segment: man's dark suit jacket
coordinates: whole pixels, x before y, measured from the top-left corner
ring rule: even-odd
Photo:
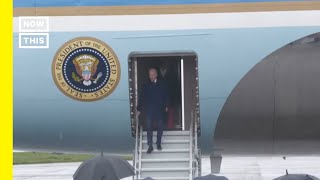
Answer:
[[[156,83],[149,81],[143,86],[142,90],[139,94],[139,98],[137,110],[139,111],[143,111],[147,114],[154,113],[160,113],[164,112],[165,108],[168,107],[169,99],[167,86],[163,80],[157,79]]]

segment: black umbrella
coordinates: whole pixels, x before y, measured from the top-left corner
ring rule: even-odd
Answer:
[[[82,163],[74,174],[73,177],[74,180],[117,180],[134,175],[134,168],[126,161],[120,158],[113,156],[105,156],[101,155],[99,156],[94,158],[86,161]]]
[[[154,180],[154,179],[150,177],[147,177],[142,180]]]
[[[222,176],[217,176],[210,174],[209,175],[197,177],[193,179],[195,180],[228,180],[226,177]]]
[[[289,174],[273,179],[276,180],[320,180],[320,179],[317,178],[313,176],[305,174]]]

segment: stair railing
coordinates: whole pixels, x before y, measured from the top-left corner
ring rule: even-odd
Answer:
[[[190,141],[189,146],[189,180],[192,180],[194,178],[193,169],[193,132],[192,134],[193,130],[193,123],[191,123],[190,126],[189,143]]]
[[[141,161],[142,151],[141,153],[142,147],[142,127],[140,127],[139,120],[138,116],[137,118],[136,116],[136,121],[135,133],[136,131],[135,138],[135,148],[134,152],[133,163],[135,170],[135,176],[133,176],[133,180],[135,179],[139,179],[140,178],[141,170]]]
[[[190,155],[191,153],[190,160],[190,169],[192,172],[192,176],[189,178],[193,179],[196,176],[201,176],[201,167],[200,163],[201,161],[200,152],[198,146],[198,124],[196,120],[195,121],[194,116],[190,116],[192,117],[190,127]]]
[[[139,140],[139,163],[138,161],[139,166],[138,169],[139,167],[138,178],[139,179],[141,179],[141,171],[142,165],[141,167],[142,152],[142,142],[143,132],[143,128],[144,127],[140,126],[140,131],[139,135],[140,133]]]
[[[135,126],[136,124],[135,131],[135,147],[134,152],[133,163],[135,170],[135,175],[133,178],[133,180],[138,178],[137,177],[135,179],[135,176],[137,176],[138,174],[138,169],[137,165],[138,155],[138,145],[139,133],[137,132],[139,132],[138,128],[139,130],[139,125],[138,118],[136,118],[136,121]]]
[[[194,165],[195,175],[197,171],[198,172],[197,175],[200,176],[201,176],[201,168],[200,161],[201,163],[200,151],[198,147],[198,125],[197,121],[194,120],[194,143],[193,147],[194,157]]]

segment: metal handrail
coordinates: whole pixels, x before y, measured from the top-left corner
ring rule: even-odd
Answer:
[[[138,86],[137,81],[137,73],[134,73],[134,96],[135,102],[134,110],[134,116],[136,124],[135,135],[135,159],[134,164],[136,176],[135,175],[136,179],[139,177],[140,171],[138,165],[139,167],[140,162],[139,162],[141,151],[139,151],[140,147],[139,148],[140,143],[139,140],[141,139],[138,137],[143,135],[139,134],[139,129],[140,125],[139,118],[137,115],[137,111],[136,108],[138,103],[137,102],[137,90]],[[137,61],[135,57],[134,59],[134,70],[131,72],[137,72]]]
[[[142,143],[143,129],[144,128],[140,127],[140,131],[139,135],[140,133],[139,144],[139,162],[138,160],[139,168],[138,179],[141,179],[141,166],[142,152]]]
[[[198,141],[197,125],[197,121],[193,121],[195,122],[194,131],[194,135],[195,133],[194,138],[195,141],[194,146],[194,152],[196,166],[194,167],[197,168],[199,167],[198,157],[199,158],[198,144],[197,140]]]
[[[138,145],[139,141],[138,143],[139,135],[139,120],[140,119],[136,118],[136,127],[135,142],[135,149],[134,162],[134,166],[136,175],[139,175],[136,173],[139,173],[137,167],[138,169],[137,164],[138,156],[139,154],[138,149]]]
[[[198,144],[198,140],[197,125],[198,127],[197,121],[193,118],[191,119],[190,132],[190,152],[191,156],[190,157],[190,161],[192,161],[192,163],[190,163],[190,168],[192,171],[192,178],[194,178],[196,173],[195,173],[198,167],[199,169],[199,155]],[[200,175],[199,172],[198,170],[198,175]]]
[[[190,126],[190,130],[189,141],[190,139],[189,149],[190,153],[189,151],[189,180],[192,180],[194,175],[193,174],[193,124],[192,122]]]

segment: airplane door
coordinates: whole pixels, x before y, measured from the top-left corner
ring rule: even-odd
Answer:
[[[183,116],[184,126],[183,130],[189,130],[190,128],[190,124],[193,120],[196,121],[196,122],[198,126],[198,130],[200,130],[199,108],[199,104],[198,77],[198,71],[197,60],[196,56],[185,56],[183,57],[182,58],[182,68],[183,66],[181,73],[183,77],[183,81],[182,79],[183,84],[182,88],[183,100]]]
[[[141,93],[141,90],[144,83],[148,81],[148,69],[151,67],[155,67],[158,71],[159,78],[163,80],[168,84],[170,97],[169,110],[166,114],[166,130],[189,130],[192,121],[196,121],[198,126],[198,133],[200,129],[199,110],[198,73],[198,64],[196,55],[192,52],[181,52],[177,53],[134,53],[129,57],[128,64],[129,93],[130,101],[130,115],[132,135],[135,136],[136,132],[136,118],[139,93]],[[140,123],[144,127],[145,117],[140,115]]]
[[[128,73],[129,85],[129,89],[130,107],[130,115],[131,123],[132,135],[134,138],[136,131],[136,115],[137,111],[136,109],[138,102],[138,80],[137,76],[138,76],[137,72],[138,72],[137,60],[134,56],[133,58],[130,58],[128,62],[129,64]]]

